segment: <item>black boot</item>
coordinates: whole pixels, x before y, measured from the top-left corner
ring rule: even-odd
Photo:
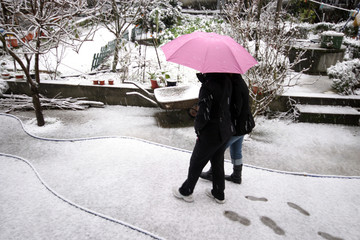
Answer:
[[[233,168],[233,173],[230,175],[225,175],[225,179],[229,181],[231,181],[238,184],[241,184],[242,178],[241,179],[242,171],[242,166],[244,165],[240,164],[242,165],[234,165]]]
[[[210,168],[207,172],[203,172],[200,174],[200,178],[205,179],[211,181],[212,181],[213,177],[212,179],[213,174],[212,176],[212,171],[211,166]]]

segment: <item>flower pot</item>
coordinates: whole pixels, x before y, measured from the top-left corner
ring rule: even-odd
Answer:
[[[16,38],[11,38],[9,39],[8,40],[9,44],[13,47],[18,47],[18,42]]]
[[[33,39],[34,35],[31,33],[30,33],[24,38],[28,41],[31,41]]]
[[[10,78],[10,74],[8,73],[2,73],[1,76],[3,79],[9,79]]]
[[[93,84],[96,85],[100,84],[99,83],[99,81],[97,80],[93,80]]]
[[[24,78],[24,74],[15,74],[15,80],[23,80]]]
[[[108,80],[108,84],[110,85],[114,85],[114,80]]]
[[[99,83],[101,85],[105,85],[105,80],[100,80]]]
[[[159,86],[156,80],[150,80],[151,82],[151,88],[154,89],[159,88]]]
[[[252,90],[254,94],[261,95],[262,94],[261,91],[258,86],[252,86]]]
[[[177,81],[166,80],[168,81],[166,81],[167,83],[167,87],[176,86],[177,85]]]

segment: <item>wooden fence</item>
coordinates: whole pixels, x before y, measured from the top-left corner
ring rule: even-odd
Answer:
[[[103,47],[101,47],[101,49],[100,53],[95,53],[93,59],[91,68],[91,72],[94,68],[95,69],[101,65],[110,55],[114,53],[116,41],[116,39],[114,40],[109,42]]]

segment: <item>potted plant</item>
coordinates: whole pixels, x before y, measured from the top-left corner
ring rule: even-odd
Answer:
[[[167,87],[177,86],[175,85],[177,85],[177,81],[176,80],[168,79],[167,81],[166,79]]]
[[[151,87],[152,89],[159,88],[158,82],[157,81],[158,73],[156,72],[148,72],[150,79],[151,83]]]
[[[177,81],[176,80],[172,80],[170,74],[166,71],[161,71],[159,75],[160,75],[159,78],[161,82],[165,84],[165,82],[167,87],[173,86],[176,86]]]

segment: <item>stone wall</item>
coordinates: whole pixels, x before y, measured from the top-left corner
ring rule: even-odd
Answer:
[[[334,65],[339,61],[343,61],[345,53],[346,48],[347,47],[343,46],[339,49],[334,49],[320,48],[319,44],[304,42],[299,42],[291,47],[289,55],[290,62],[293,62],[297,56],[299,52],[305,51],[305,53],[302,57],[303,61],[295,65],[293,69],[298,72],[302,71],[304,69],[309,69],[305,73],[317,75],[318,74],[326,74],[327,68],[328,68]]]
[[[100,85],[76,85],[60,83],[40,83],[39,88],[40,94],[46,97],[50,98],[59,97],[64,98],[71,97],[75,98],[84,97],[88,100],[96,101],[100,101],[106,104],[111,105],[139,106],[150,107],[154,107],[154,104],[144,99],[137,95],[128,95],[125,93],[132,92],[137,92],[142,93],[142,91],[136,87],[131,84],[124,84],[120,86]],[[19,94],[23,94],[30,95],[30,90],[28,84],[24,81],[7,80],[9,87],[7,93]]]

